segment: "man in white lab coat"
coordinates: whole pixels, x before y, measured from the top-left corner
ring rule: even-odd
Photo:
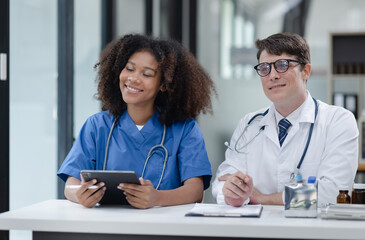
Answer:
[[[347,186],[351,189],[358,166],[358,129],[354,115],[349,111],[340,107],[329,105],[313,98],[305,86],[311,72],[310,55],[309,47],[304,39],[297,34],[285,33],[279,33],[262,40],[256,40],[258,65],[254,67],[260,77],[265,94],[272,102],[271,106],[246,115],[239,123],[233,135],[225,155],[225,160],[218,168],[212,191],[217,203],[238,206],[248,203],[282,205],[284,201],[284,188],[285,184],[295,181],[295,175],[307,180],[309,176],[315,176],[318,183],[318,198],[319,206],[328,203],[335,203],[338,192],[340,186]]]

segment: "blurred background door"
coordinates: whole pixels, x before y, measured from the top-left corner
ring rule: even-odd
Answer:
[[[4,212],[9,210],[9,73],[9,63],[8,65],[9,59],[9,0],[0,1],[0,190],[0,213]],[[9,235],[8,231],[0,231],[0,239],[5,240],[9,239]]]

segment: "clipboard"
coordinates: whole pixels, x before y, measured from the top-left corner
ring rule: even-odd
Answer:
[[[246,205],[239,207],[234,207],[229,205],[215,204],[210,204],[196,203],[193,208],[186,213],[185,216],[189,216],[212,217],[260,217],[263,209],[263,207],[261,204],[255,205]]]

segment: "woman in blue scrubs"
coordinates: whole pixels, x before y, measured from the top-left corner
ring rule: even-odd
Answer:
[[[72,148],[58,172],[58,176],[66,182],[65,197],[86,207],[93,207],[99,202],[107,190],[103,184],[93,181],[85,182],[80,176],[80,170],[124,170],[135,171],[140,178],[141,185],[121,183],[118,187],[126,196],[127,201],[136,208],[149,208],[155,206],[165,206],[199,202],[203,199],[203,191],[209,187],[211,178],[211,169],[201,131],[195,119],[201,113],[212,112],[211,95],[216,94],[213,82],[191,53],[174,40],[163,40],[140,35],[127,35],[107,45],[101,54],[99,63],[94,66],[98,69],[98,98],[102,103],[103,111],[88,118],[82,128]],[[161,143],[165,126],[166,134],[163,144],[168,152],[168,158],[165,162],[163,150],[155,154],[146,162],[147,156],[151,148]],[[82,184],[79,189],[71,189],[66,186]],[[110,132],[108,155],[105,162],[106,148]],[[98,189],[88,189],[95,184]],[[114,122],[115,128],[111,131]]]

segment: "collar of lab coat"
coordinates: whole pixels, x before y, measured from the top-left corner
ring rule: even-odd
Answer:
[[[301,113],[299,118],[299,122],[301,123],[303,122],[314,123],[315,119],[315,103],[312,98],[308,90],[307,93],[307,97],[305,102]]]
[[[288,133],[288,136],[287,136],[283,146],[287,145],[290,140],[295,134],[299,129],[299,128],[300,123],[314,123],[315,113],[314,114],[315,109],[314,102],[308,90],[307,92],[307,97],[304,103],[303,109],[302,110],[299,116],[298,121],[296,124],[294,124]],[[273,103],[269,108],[269,112],[263,117],[259,123],[260,127],[265,126],[264,134],[270,139],[279,147],[280,147],[278,139],[278,134],[275,117],[275,107]]]

